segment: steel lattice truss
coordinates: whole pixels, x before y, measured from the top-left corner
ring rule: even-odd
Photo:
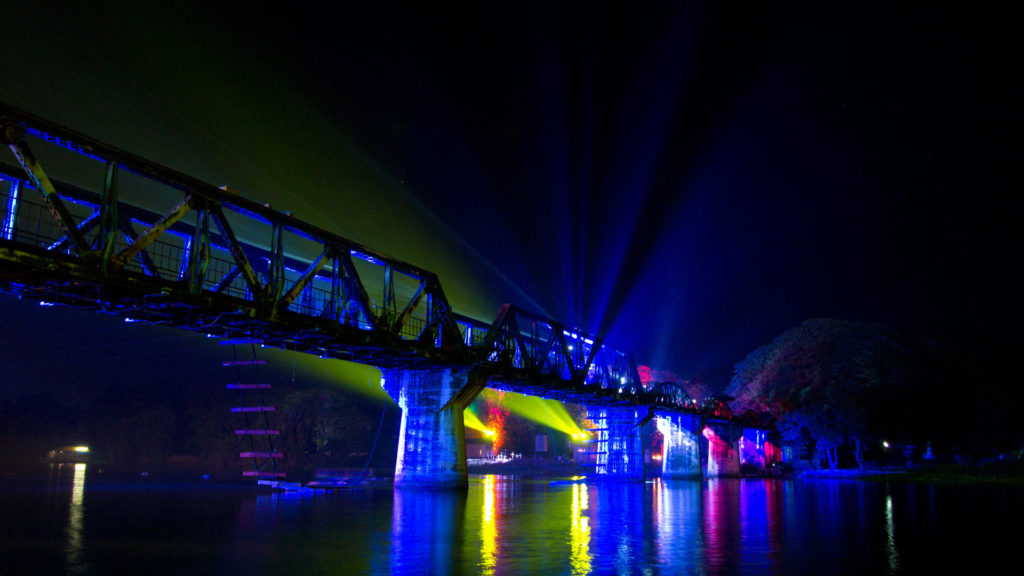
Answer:
[[[214,186],[14,108],[0,102],[0,130],[18,165],[0,165],[0,291],[226,337],[257,336],[270,346],[390,368],[470,366],[493,385],[536,395],[592,403],[652,404],[671,409],[691,409],[674,394],[653,394],[643,388],[631,355],[603,346],[599,339],[506,304],[490,325],[454,313],[436,274],[331,233],[220,187]],[[45,154],[46,169],[34,150]]]

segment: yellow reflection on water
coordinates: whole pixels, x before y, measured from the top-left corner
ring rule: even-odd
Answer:
[[[572,509],[570,533],[570,559],[573,575],[586,575],[591,573],[591,556],[589,551],[590,535],[589,517],[583,513],[588,509],[588,490],[587,485],[578,483],[572,485]]]
[[[83,560],[83,539],[82,535],[84,518],[83,503],[84,498],[86,463],[76,463],[74,467],[67,533],[68,537],[66,550],[67,562],[69,573],[87,573],[88,569]]]
[[[495,519],[495,479],[493,475],[484,476],[483,507],[481,525],[481,558],[480,565],[482,575],[493,575],[496,563],[497,539],[497,529]]]

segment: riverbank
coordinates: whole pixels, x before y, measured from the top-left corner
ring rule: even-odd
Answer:
[[[593,472],[592,467],[582,466],[576,463],[545,459],[535,459],[521,458],[503,462],[475,463],[468,465],[468,473],[473,474],[491,474],[515,476],[527,478],[544,477],[555,478],[565,476],[585,475]]]
[[[953,484],[982,483],[1024,484],[1024,459],[1004,459],[980,461],[968,464],[938,463],[923,464],[912,467],[871,467],[863,469],[807,470],[792,473],[785,477],[809,480],[822,479],[836,480],[845,479],[884,483]],[[514,476],[524,478],[556,478],[591,474],[593,469],[575,463],[541,459],[519,459],[506,462],[470,465],[467,470],[472,474],[494,474]],[[657,470],[648,470],[648,477],[658,476]]]
[[[985,483],[1024,484],[1024,460],[995,460],[970,464],[934,464],[908,468],[849,469],[829,470],[807,470],[797,476],[802,479],[855,479],[875,482],[898,483],[946,484]]]

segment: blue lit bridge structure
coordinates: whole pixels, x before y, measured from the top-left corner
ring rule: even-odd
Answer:
[[[724,403],[698,405],[672,384],[644,389],[631,354],[605,346],[601,339],[508,304],[490,323],[455,314],[436,274],[391,257],[243,197],[227,187],[213,186],[0,102],[0,129],[17,165],[0,163],[0,292],[203,332],[226,339],[258,339],[263,345],[381,367],[385,375],[384,388],[404,408],[396,484],[464,485],[466,473],[462,411],[486,385],[595,407],[604,425],[605,461],[598,470],[610,475],[642,475],[636,426],[657,414],[678,420],[677,427],[688,439],[709,420],[725,422],[732,418]]]

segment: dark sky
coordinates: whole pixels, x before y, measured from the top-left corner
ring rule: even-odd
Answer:
[[[193,3],[130,9],[93,2],[72,7],[40,1],[7,13],[0,45],[0,99],[218,185],[226,183],[322,227],[437,272],[457,311],[489,321],[503,301],[515,303],[604,336],[609,344],[632,351],[638,362],[724,387],[734,365],[753,349],[809,317],[880,321],[906,334],[989,352],[993,358],[1020,345],[1019,196],[1020,103],[1017,18],[980,7],[796,6],[727,7],[722,3],[633,3],[616,9],[506,3],[499,7],[415,8],[364,2],[328,10],[276,5],[271,9],[220,10]]]

